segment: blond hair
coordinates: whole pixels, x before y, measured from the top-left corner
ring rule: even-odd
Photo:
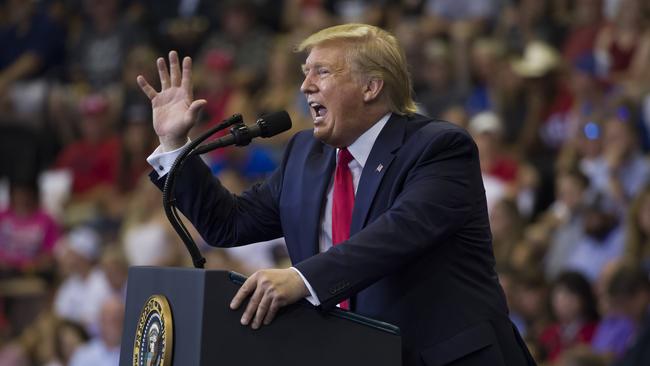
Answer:
[[[309,51],[316,46],[326,43],[339,41],[347,43],[353,47],[347,48],[347,61],[365,78],[383,80],[387,96],[387,101],[392,112],[400,114],[411,114],[416,112],[416,106],[413,100],[413,93],[412,84],[408,70],[405,55],[394,36],[386,31],[374,26],[363,24],[345,24],[327,28],[313,34],[301,42],[296,48],[296,52]]]

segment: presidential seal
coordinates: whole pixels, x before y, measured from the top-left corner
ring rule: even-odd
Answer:
[[[171,311],[167,299],[161,295],[153,295],[147,301],[141,312],[136,331],[133,352],[133,366],[171,366],[173,339],[173,324]]]

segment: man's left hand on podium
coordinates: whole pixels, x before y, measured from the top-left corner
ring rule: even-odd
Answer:
[[[231,309],[236,310],[250,295],[250,299],[241,319],[241,325],[250,325],[253,329],[257,329],[263,324],[268,325],[273,320],[279,309],[283,306],[289,305],[309,295],[309,292],[300,276],[295,270],[289,269],[267,269],[256,272],[247,279],[233,298],[230,305]]]

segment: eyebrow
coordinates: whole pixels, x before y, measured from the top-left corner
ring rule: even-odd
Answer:
[[[310,65],[306,64],[301,64],[301,69],[303,73],[307,73],[310,69],[315,68],[325,67],[330,69],[330,71],[334,73],[343,71],[343,66],[339,64],[339,65],[327,63],[319,62],[317,62]]]

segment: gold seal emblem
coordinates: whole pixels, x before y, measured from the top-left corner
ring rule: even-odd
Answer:
[[[171,366],[173,341],[173,327],[172,316],[168,301],[163,295],[152,295],[147,301],[141,312],[138,322],[135,338],[133,352],[133,366]]]

